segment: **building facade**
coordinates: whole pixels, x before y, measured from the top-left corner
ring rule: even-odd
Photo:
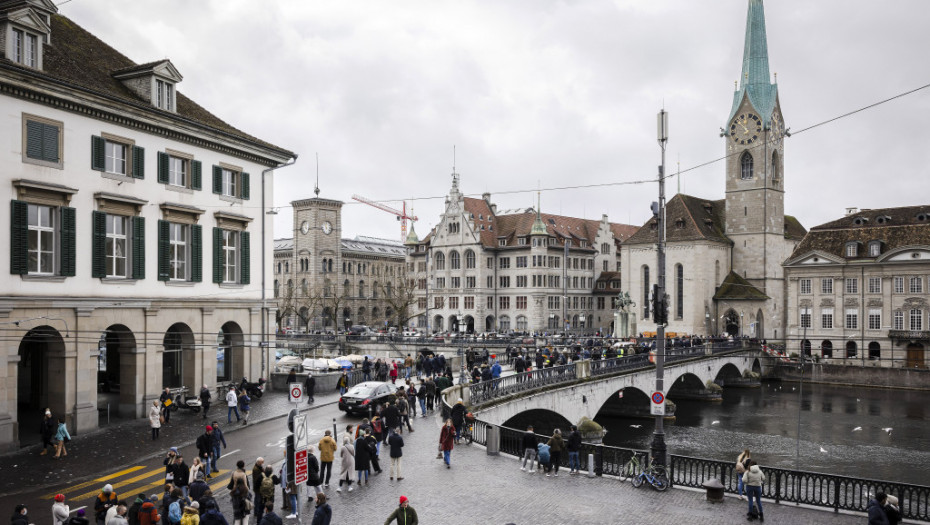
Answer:
[[[407,269],[410,287],[416,290],[417,304],[416,329],[422,331],[511,332],[609,331],[612,327],[616,296],[594,295],[595,283],[604,272],[620,271],[618,244],[634,232],[636,227],[609,222],[605,214],[600,221],[546,214],[530,209],[499,213],[489,193],[478,199],[465,197],[460,191],[458,175],[453,173],[453,180],[444,211],[437,226],[421,241],[412,230],[408,240]]]
[[[692,334],[724,333],[773,340],[784,339],[786,326],[783,263],[806,232],[799,222],[784,213],[784,143],[785,129],[777,87],[770,79],[763,4],[761,0],[749,0],[741,80],[721,134],[725,141],[726,161],[725,171],[726,191],[724,200],[713,200],[679,194],[668,202],[665,229],[667,234],[666,293],[670,296],[669,331]],[[623,245],[623,288],[636,297],[640,315],[640,330],[654,331],[648,300],[651,288],[657,281],[656,265],[657,221],[653,218]]]
[[[277,303],[279,329],[301,331],[345,329],[352,325],[368,325],[375,329],[390,326],[404,326],[412,298],[404,292],[404,245],[396,241],[360,236],[353,239],[343,239],[341,225],[342,201],[316,197],[292,202],[294,213],[293,236],[276,240],[274,251],[274,292]]]
[[[263,317],[261,255],[270,252],[271,231],[262,232],[259,207],[263,194],[258,175],[295,157],[293,153],[238,131],[176,90],[182,76],[168,59],[138,65],[61,15],[50,0],[5,1],[0,8],[0,41],[5,55],[0,60],[0,99],[4,108],[0,139],[4,145],[0,192],[9,212],[0,214],[0,227],[9,232],[9,269],[0,278],[0,325],[4,329],[7,366],[0,370],[0,448],[13,448],[33,440],[38,415],[47,407],[78,433],[98,427],[98,410],[108,410],[126,417],[141,417],[165,386],[197,388],[244,376],[258,377],[268,356],[261,351]]]
[[[930,231],[930,206],[919,206],[858,211],[853,209],[843,218],[812,228],[785,264],[788,302],[789,335],[794,344],[790,350],[818,357],[827,362],[893,367],[924,368],[928,367],[927,350],[930,345]]]

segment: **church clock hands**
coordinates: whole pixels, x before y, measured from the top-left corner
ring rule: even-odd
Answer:
[[[762,131],[762,123],[759,117],[751,113],[740,115],[733,120],[730,127],[730,135],[734,142],[743,145],[751,144],[757,140]]]
[[[775,146],[780,146],[786,134],[785,126],[777,112],[772,116],[771,123],[771,141]]]

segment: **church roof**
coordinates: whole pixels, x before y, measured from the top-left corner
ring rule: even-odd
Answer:
[[[733,106],[725,128],[731,122],[744,98],[748,97],[750,102],[763,119],[767,126],[777,101],[777,85],[771,83],[768,58],[766,30],[763,4],[763,0],[749,0],[745,37],[742,71],[740,79],[740,87],[734,94]]]
[[[731,271],[718,288],[713,298],[715,300],[766,300],[770,298],[767,295],[734,271]]]
[[[881,241],[881,253],[909,246],[930,246],[930,204],[904,207],[863,210],[848,215],[841,218],[812,228],[803,238],[789,258],[790,260],[815,251],[846,259],[846,245],[854,241],[861,244],[856,259],[869,259],[867,245],[871,241]]]
[[[678,194],[666,203],[666,217],[668,222],[666,229],[666,242],[673,242],[703,240],[731,243],[725,234],[725,200],[709,200],[683,194]],[[628,244],[655,244],[658,240],[658,232],[656,228],[656,220],[652,218],[639,228],[637,232],[623,243]]]

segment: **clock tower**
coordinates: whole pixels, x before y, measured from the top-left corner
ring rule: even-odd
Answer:
[[[295,286],[306,279],[311,290],[323,290],[327,283],[336,289],[339,285],[336,277],[341,269],[341,215],[342,201],[316,197],[314,198],[292,201],[294,224],[294,262]]]
[[[776,84],[770,79],[763,0],[749,0],[741,76],[735,93],[731,110],[721,134],[725,141],[726,161],[726,236],[733,241],[732,270],[771,298],[781,295],[782,279],[782,262],[786,257],[784,204],[783,141],[785,131]]]

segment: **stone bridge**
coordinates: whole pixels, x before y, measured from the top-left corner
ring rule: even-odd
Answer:
[[[511,376],[503,379],[497,390],[481,390],[484,384],[470,385],[470,403],[480,411],[480,419],[486,422],[506,426],[511,419],[525,411],[545,411],[556,414],[563,420],[560,425],[578,422],[583,415],[593,420],[598,413],[633,416],[648,416],[650,409],[649,395],[655,390],[655,367],[647,361],[647,356],[641,354],[609,361],[581,361],[563,368],[562,379],[557,375],[558,369],[545,369],[551,378],[545,378],[539,388],[533,388],[534,378],[520,380],[520,376]],[[737,387],[758,386],[760,381],[743,379],[743,372],[748,370],[764,376],[774,371],[774,363],[758,350],[739,350],[726,353],[703,353],[691,356],[679,356],[675,362],[667,363],[664,368],[665,390],[669,398],[702,398],[710,401],[719,400],[720,395],[707,390],[708,381],[724,387]]]

